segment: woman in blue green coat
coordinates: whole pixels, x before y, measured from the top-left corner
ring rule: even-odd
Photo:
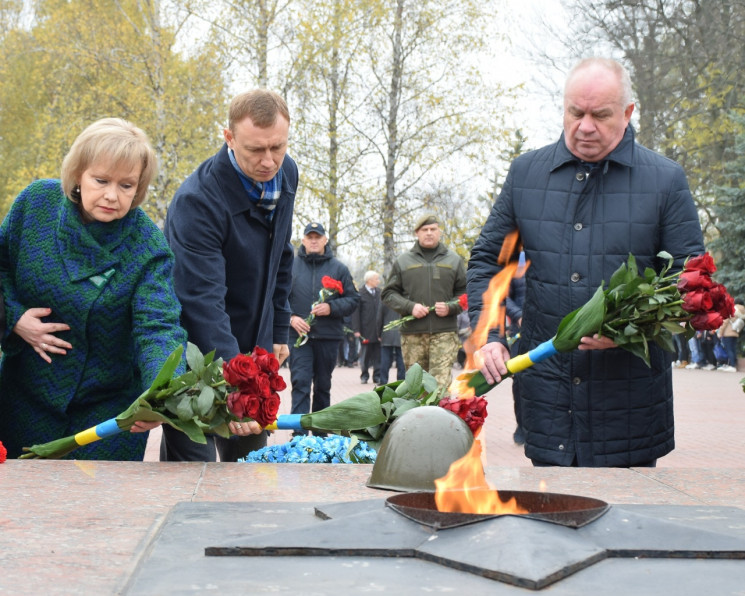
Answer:
[[[2,340],[3,357],[0,366],[0,437],[10,457],[19,457],[23,447],[60,438],[88,428],[119,414],[151,383],[170,352],[186,342],[186,334],[179,322],[180,306],[172,286],[173,256],[161,232],[140,207],[156,169],[156,157],[144,132],[122,119],[106,118],[91,125],[78,136],[62,164],[61,180],[36,180],[18,195],[0,228],[0,268],[6,312],[6,328]],[[148,432],[155,424],[137,423],[133,431],[92,443],[73,452],[80,459],[142,460]]]

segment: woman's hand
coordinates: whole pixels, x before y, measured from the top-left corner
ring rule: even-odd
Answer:
[[[48,353],[64,355],[72,348],[71,344],[53,335],[54,333],[70,330],[69,326],[63,323],[44,323],[41,319],[51,314],[51,308],[31,308],[24,312],[12,330],[31,346],[46,362],[51,364],[52,360]]]
[[[232,433],[239,436],[248,436],[254,434],[260,434],[263,429],[256,421],[251,420],[247,422],[236,422],[234,421],[229,423],[229,428]]]
[[[146,432],[151,430],[161,425],[163,423],[159,421],[150,422],[144,421],[135,421],[130,429],[130,432],[135,433]]]

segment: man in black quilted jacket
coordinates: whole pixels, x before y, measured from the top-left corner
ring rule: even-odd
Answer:
[[[636,143],[630,120],[634,107],[629,74],[617,61],[593,57],[582,61],[569,72],[564,91],[564,131],[558,142],[518,157],[512,164],[502,190],[472,251],[467,272],[469,312],[474,326],[482,308],[482,295],[492,277],[502,268],[495,262],[507,234],[517,230],[530,265],[526,274],[526,290],[521,331],[521,352],[527,352],[554,335],[563,316],[584,304],[632,253],[641,271],[648,266],[660,271],[664,263],[656,255],[663,250],[674,256],[674,268],[680,269],[687,257],[704,252],[699,221],[684,172],[678,164]],[[671,355],[655,345],[649,345],[651,366],[604,338],[584,337],[578,351],[557,355],[520,373],[521,409],[526,455],[537,465],[616,467],[650,466],[674,448],[674,435]],[[483,374],[492,383],[506,373],[507,347],[493,332],[481,350],[484,359]]]

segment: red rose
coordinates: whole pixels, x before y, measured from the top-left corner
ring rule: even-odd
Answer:
[[[255,379],[255,386],[257,390],[256,393],[262,398],[266,398],[272,394],[271,383],[270,385],[269,377],[265,374],[260,374]]]
[[[458,301],[460,306],[465,311],[469,310],[468,309],[468,301],[467,294],[465,293],[460,296]]]
[[[285,390],[287,386],[285,381],[282,376],[277,374],[269,376],[269,380],[272,391],[280,391]]]
[[[273,393],[261,400],[261,405],[257,417],[254,419],[264,428],[276,420],[280,404],[280,398],[278,394]]]
[[[705,313],[701,313],[696,315],[691,319],[690,324],[694,329],[703,331],[708,330],[712,331],[719,329],[723,323],[724,319],[718,312],[707,312]]]
[[[702,289],[710,289],[714,284],[709,275],[703,272],[697,270],[695,271],[685,271],[681,273],[677,285],[679,291],[684,292]]]
[[[724,286],[716,283],[710,291],[713,302],[712,308],[708,309],[718,313],[725,319],[730,318],[734,313],[734,300],[729,294]]]
[[[261,403],[259,398],[256,394],[241,392],[235,392],[228,395],[227,402],[229,410],[239,419],[248,418],[256,419],[259,414]]]
[[[702,311],[707,311],[711,310],[714,304],[714,301],[711,294],[707,291],[703,290],[697,290],[684,293],[682,307],[685,311],[694,313]]]
[[[483,426],[484,421],[487,414],[487,401],[482,397],[473,397],[468,399],[450,398],[443,398],[439,401],[439,405],[445,409],[453,412],[464,420],[474,434],[475,432]]]
[[[253,349],[252,356],[256,363],[261,370],[267,373],[276,373],[279,369],[279,363],[276,357],[262,348],[257,346]]]
[[[458,415],[460,414],[461,400],[457,398],[452,398],[444,397],[440,399],[440,400],[438,405],[443,408],[452,412]]]
[[[239,387],[243,385],[260,371],[253,359],[249,355],[239,354],[228,362],[223,364],[223,376],[228,384],[232,386]]]
[[[0,463],[4,463],[6,461],[7,455],[7,450],[2,443],[1,441],[0,443]]]
[[[717,270],[716,266],[713,259],[708,252],[704,254],[690,259],[684,264],[684,271],[697,271],[711,275]]]
[[[335,291],[339,294],[342,295],[344,291],[343,284],[339,281],[329,276],[323,276],[321,281],[324,288]]]

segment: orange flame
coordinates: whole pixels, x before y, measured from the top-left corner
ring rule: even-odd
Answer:
[[[466,355],[465,370],[477,370],[483,366],[483,358],[478,350],[486,343],[490,330],[498,328],[504,333],[505,317],[505,300],[509,293],[511,280],[515,277],[521,277],[527,269],[529,262],[524,267],[520,267],[517,261],[509,261],[517,246],[519,235],[516,230],[506,235],[496,262],[504,267],[500,272],[493,277],[482,297],[482,309],[476,328],[463,345]],[[474,395],[474,390],[467,385],[468,379],[459,376],[454,379],[449,389],[450,394],[467,400]]]
[[[498,492],[486,482],[481,461],[481,442],[475,439],[468,453],[460,459],[452,463],[447,474],[441,478],[435,480],[436,489],[435,500],[437,511],[482,514],[520,514],[529,512],[518,505],[514,497],[505,502],[500,501]]]
[[[464,346],[467,356],[466,369],[480,368],[480,364],[475,358],[478,349],[486,343],[490,330],[497,328],[504,330],[505,318],[505,307],[504,302],[509,293],[511,280],[515,277],[519,277],[523,275],[529,264],[528,262],[524,268],[520,268],[517,261],[509,261],[517,246],[519,235],[516,230],[506,235],[496,262],[504,267],[498,274],[493,277],[482,297],[482,310],[476,328]]]

